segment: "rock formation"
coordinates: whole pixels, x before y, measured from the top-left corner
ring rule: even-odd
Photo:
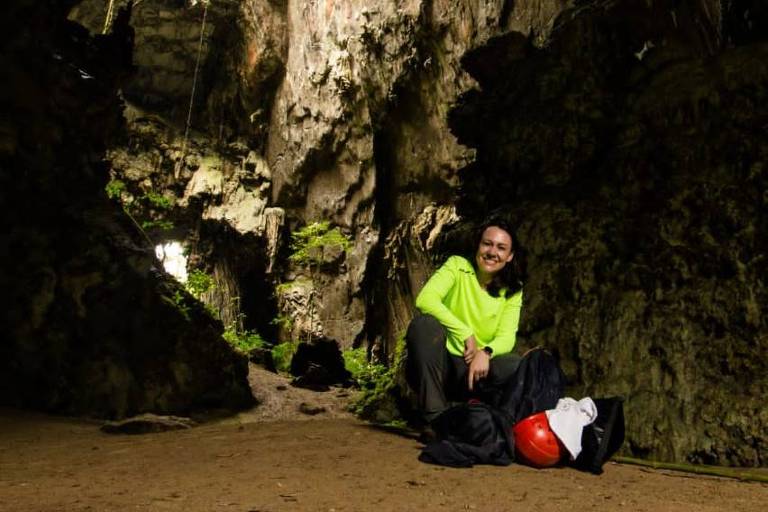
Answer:
[[[185,290],[161,269],[152,248],[131,220],[103,191],[110,175],[104,156],[107,147],[124,141],[122,106],[115,92],[130,70],[131,34],[126,11],[117,17],[111,35],[93,38],[80,26],[65,20],[69,2],[45,3],[23,0],[11,5],[2,29],[9,38],[2,46],[2,141],[0,149],[3,272],[0,279],[6,298],[2,311],[3,339],[0,349],[0,400],[3,404],[32,407],[59,412],[117,418],[141,412],[186,413],[193,409],[247,406],[253,402],[248,386],[246,359],[234,353],[221,337],[221,328]]]
[[[519,217],[520,237],[531,259],[519,345],[541,344],[559,353],[575,395],[625,395],[630,453],[657,458],[752,465],[766,464],[768,420],[759,400],[766,386],[767,326],[760,313],[765,300],[765,124],[767,11],[759,0],[516,0],[401,0],[394,2],[327,0],[140,0],[133,9],[135,71],[122,87],[127,125],[126,137],[108,145],[113,192],[156,244],[178,239],[187,247],[189,266],[211,274],[217,286],[204,298],[228,327],[257,330],[272,342],[333,338],[342,349],[363,344],[385,360],[413,313],[413,298],[447,247],[446,240],[496,210]],[[106,14],[127,1],[83,0],[69,15],[95,35],[104,31]]]
[[[727,21],[745,14],[713,12],[705,3],[629,2],[587,4],[561,13],[545,48],[530,46],[513,32],[466,56],[467,66],[483,90],[466,95],[451,122],[461,141],[477,149],[478,160],[462,172],[464,192],[457,213],[471,217],[494,208],[507,208],[520,219],[520,237],[529,250],[531,265],[522,330],[526,344],[556,348],[576,393],[625,396],[630,450],[637,455],[710,463],[765,465],[768,419],[760,391],[768,386],[764,363],[768,350],[768,326],[760,312],[768,297],[764,281],[766,237],[766,110],[763,102],[768,92],[768,47],[765,42],[733,43],[768,34],[729,28]]]

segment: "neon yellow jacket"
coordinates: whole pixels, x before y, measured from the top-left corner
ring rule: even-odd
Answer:
[[[447,330],[447,349],[452,355],[463,356],[464,341],[474,333],[479,348],[490,346],[494,356],[511,352],[515,344],[522,303],[522,290],[506,298],[506,289],[501,290],[498,297],[492,297],[478,282],[474,268],[468,260],[459,256],[451,256],[430,278],[416,299],[416,307],[423,313],[433,315]]]

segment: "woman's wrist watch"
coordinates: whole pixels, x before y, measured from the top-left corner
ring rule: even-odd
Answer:
[[[482,350],[490,357],[492,357],[493,353],[493,349],[491,347],[487,346],[484,346]]]

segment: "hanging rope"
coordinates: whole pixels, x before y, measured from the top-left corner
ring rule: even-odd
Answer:
[[[107,7],[107,10],[104,24],[102,34],[106,34],[111,26],[112,20],[114,13],[114,6],[115,0],[109,0]]]
[[[204,8],[200,33],[199,43],[191,93],[183,141],[181,156],[175,169],[175,178],[178,179],[179,175],[186,153],[187,144],[191,123],[192,114],[197,83],[202,52],[204,43],[205,27],[209,2],[208,0],[203,1]]]
[[[114,16],[114,8],[115,0],[109,0],[104,24],[102,34],[106,34],[109,30],[111,26]],[[143,0],[133,0],[133,8],[135,9]]]

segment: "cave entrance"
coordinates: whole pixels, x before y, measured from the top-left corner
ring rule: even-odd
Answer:
[[[187,271],[187,257],[185,254],[184,248],[180,242],[176,241],[169,241],[155,246],[155,253],[158,259],[163,265],[164,269],[181,283],[186,283],[188,278]]]

